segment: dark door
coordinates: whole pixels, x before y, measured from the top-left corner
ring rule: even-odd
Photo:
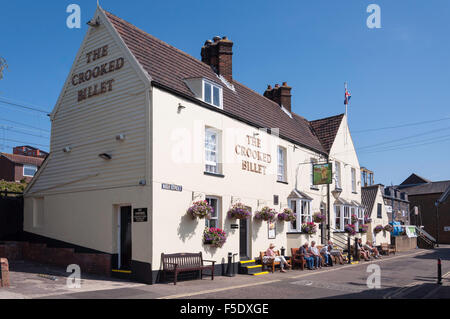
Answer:
[[[249,258],[248,247],[248,220],[246,219],[241,219],[240,222],[240,259],[242,260],[246,260]]]
[[[120,270],[131,270],[132,248],[132,221],[131,217],[132,213],[132,207],[121,207],[120,216],[120,221],[121,225],[120,230]]]

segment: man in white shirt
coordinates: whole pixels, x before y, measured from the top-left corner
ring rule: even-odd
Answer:
[[[312,241],[311,244],[310,251],[309,251],[312,256],[314,260],[314,263],[315,269],[320,268],[321,268],[320,258],[320,253],[318,249],[315,245],[316,244],[315,241]]]

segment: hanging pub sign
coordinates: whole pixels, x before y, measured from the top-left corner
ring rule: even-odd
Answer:
[[[316,185],[321,185],[332,184],[332,166],[331,162],[326,164],[314,164],[313,167],[313,184]]]
[[[133,214],[133,219],[135,223],[144,222],[148,222],[148,209],[146,208],[140,208],[138,209],[134,209]]]

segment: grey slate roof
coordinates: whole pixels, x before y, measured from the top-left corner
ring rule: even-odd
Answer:
[[[450,185],[450,180],[446,181],[432,182],[415,186],[404,188],[402,190],[408,193],[409,196],[419,195],[430,194],[437,194],[444,193]]]
[[[363,187],[362,190],[361,197],[362,201],[362,205],[366,208],[366,212],[367,214],[371,214],[373,210],[373,208],[377,195],[379,188],[380,190],[380,185],[372,185],[374,186]]]

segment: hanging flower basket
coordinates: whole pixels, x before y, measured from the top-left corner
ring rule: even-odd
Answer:
[[[307,223],[302,224],[301,228],[303,233],[305,233],[311,235],[316,233],[317,231],[317,227],[315,223],[311,222],[307,222]]]
[[[221,248],[226,243],[227,235],[222,229],[216,228],[206,228],[204,232],[203,239],[203,243],[206,245],[210,245]]]
[[[320,224],[326,222],[326,216],[318,212],[313,215],[313,220],[315,223],[319,223]]]
[[[353,225],[357,223],[359,221],[357,216],[356,214],[352,214],[351,217],[351,221]]]
[[[197,201],[199,202],[194,202],[192,206],[187,210],[187,213],[194,219],[198,218],[201,219],[205,219],[203,218],[209,219],[214,211],[214,209],[209,205],[207,201]]]
[[[366,216],[364,219],[364,224],[368,224],[372,223],[372,219],[371,218]]]
[[[374,229],[374,233],[377,234],[384,230],[384,227],[381,225],[377,225]]]
[[[389,224],[385,226],[384,229],[386,232],[393,232],[394,228],[392,225]]]
[[[356,229],[355,225],[351,224],[347,224],[349,225],[345,225],[344,229],[345,233],[347,233],[352,236],[356,234]]]
[[[259,211],[255,213],[255,217],[254,218],[258,220],[270,221],[274,221],[277,214],[277,212],[273,209],[268,207],[264,207]]]
[[[368,225],[366,224],[360,224],[359,227],[359,232],[364,234],[365,233],[369,232],[368,231]]]
[[[252,214],[251,213],[242,203],[238,203],[234,205],[233,205],[228,212],[228,217],[231,219],[246,219],[250,218]]]
[[[297,219],[295,215],[291,209],[290,208],[286,208],[282,211],[284,212],[279,213],[277,217],[279,221],[290,222],[292,222],[296,220]]]

